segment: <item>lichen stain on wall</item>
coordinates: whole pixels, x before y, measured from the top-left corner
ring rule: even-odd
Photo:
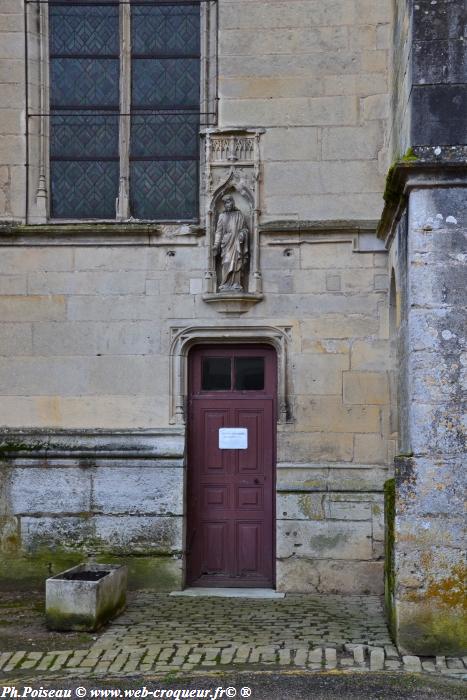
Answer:
[[[51,396],[49,397],[39,397],[35,400],[37,413],[40,425],[56,426],[60,426],[63,424],[63,420],[60,397],[56,396]]]

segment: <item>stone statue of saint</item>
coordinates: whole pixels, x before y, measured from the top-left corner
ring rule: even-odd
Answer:
[[[221,256],[221,278],[218,291],[244,291],[242,278],[248,261],[248,241],[249,231],[243,213],[236,208],[233,196],[229,195],[223,198],[224,210],[219,217],[216,230],[214,244],[214,257]]]

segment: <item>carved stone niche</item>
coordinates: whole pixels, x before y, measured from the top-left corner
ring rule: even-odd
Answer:
[[[205,131],[206,145],[206,185],[205,189],[207,244],[207,260],[204,301],[213,304],[221,314],[242,314],[263,298],[259,250],[259,225],[260,137],[264,130],[227,130],[209,129]]]

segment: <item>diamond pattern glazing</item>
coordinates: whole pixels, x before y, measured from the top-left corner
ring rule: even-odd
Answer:
[[[134,217],[144,219],[194,219],[198,216],[197,199],[197,175],[198,163],[194,161],[137,161],[130,164],[131,208]]]
[[[51,138],[50,149],[51,157],[79,158],[84,156],[90,158],[118,157],[118,115],[82,115],[74,113],[73,115],[56,115],[51,117]]]
[[[132,108],[166,108],[189,107],[199,110],[200,70],[199,59],[132,59]]]
[[[133,115],[131,121],[131,157],[151,157],[155,159],[182,156],[198,158],[199,114],[152,115]]]
[[[50,55],[62,54],[99,55],[119,55],[119,20],[118,5],[103,6],[77,5],[70,4],[69,6],[58,5],[51,5],[49,9],[50,31]]]
[[[51,176],[52,218],[93,218],[114,219],[116,210],[115,203],[118,193],[119,165],[118,161],[103,162],[99,161],[54,161]]]
[[[51,59],[50,73],[51,87],[51,104],[53,108],[60,108],[72,106],[77,108],[90,107],[112,107],[119,111],[119,59],[61,58]]]
[[[169,54],[184,55],[200,54],[200,20],[199,5],[175,5],[149,6],[135,5],[132,9],[132,50],[134,54],[171,55]]]

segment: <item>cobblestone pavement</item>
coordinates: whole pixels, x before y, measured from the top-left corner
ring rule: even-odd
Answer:
[[[305,668],[310,670],[395,671],[425,672],[460,678],[466,678],[467,658],[420,658],[416,656],[400,656],[391,641],[385,622],[380,598],[375,596],[289,595],[280,600],[269,600],[226,598],[194,598],[172,597],[147,591],[139,591],[131,595],[127,610],[107,627],[90,648],[76,650],[7,652],[0,654],[0,677],[39,676],[68,673],[83,676],[146,674],[252,667],[260,668],[271,667]]]

